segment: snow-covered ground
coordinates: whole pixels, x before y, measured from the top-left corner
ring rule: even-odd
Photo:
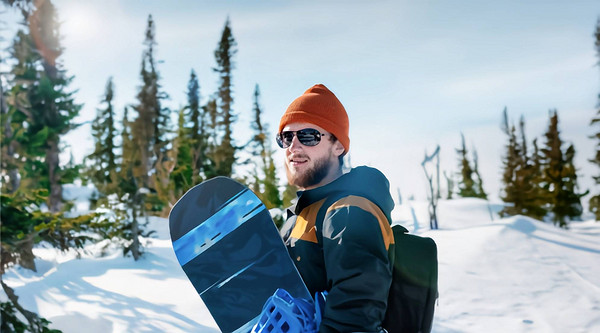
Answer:
[[[439,299],[435,312],[433,332],[600,332],[600,224],[592,220],[570,223],[571,230],[561,230],[551,225],[521,216],[501,219],[495,214],[501,207],[476,199],[459,199],[441,202],[439,208],[439,230],[429,231],[426,202],[408,201],[393,212],[393,219],[415,233],[434,238],[438,246],[439,258]],[[4,276],[4,281],[15,290],[25,308],[36,312],[53,322],[50,327],[69,332],[218,332],[216,325],[177,262],[171,246],[166,219],[152,218],[150,228],[158,231],[153,238],[147,240],[145,257],[137,262],[130,258],[123,258],[120,251],[110,247],[102,252],[101,244],[89,246],[79,260],[74,253],[60,253],[53,249],[39,247],[34,250],[38,273],[12,267]],[[0,299],[5,300],[7,296],[0,292]]]

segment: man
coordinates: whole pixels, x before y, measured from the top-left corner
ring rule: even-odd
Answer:
[[[281,118],[277,140],[281,148],[285,149],[285,167],[289,183],[300,188],[295,206],[288,209],[288,215],[281,232],[289,252],[312,295],[323,290],[328,292],[319,332],[379,332],[386,312],[388,293],[392,278],[392,261],[390,257],[394,241],[390,225],[390,214],[394,204],[389,192],[389,184],[384,175],[375,169],[366,167],[355,168],[344,175],[342,171],[342,158],[349,150],[349,119],[343,106],[334,94],[323,85],[316,84],[291,103]]]

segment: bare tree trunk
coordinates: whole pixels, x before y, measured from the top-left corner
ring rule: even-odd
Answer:
[[[428,195],[429,203],[430,227],[431,230],[438,229],[437,211],[436,213],[439,191],[439,177],[438,180],[438,193],[434,190],[433,179],[434,175],[428,173],[426,166],[427,163],[432,161],[434,157],[438,156],[440,149],[439,144],[433,154],[429,157],[425,152],[425,157],[421,164],[425,173],[426,177],[428,181],[430,194]],[[437,163],[438,177],[439,175],[439,157]]]
[[[52,140],[48,142],[49,147],[46,153],[46,162],[48,166],[49,177],[50,187],[49,208],[51,212],[59,212],[62,207],[62,185],[60,184],[59,165],[59,155],[58,140]]]
[[[438,154],[436,156],[436,178],[437,186],[436,197],[436,202],[437,200],[437,199],[441,199],[440,188],[440,170],[439,166],[440,160],[440,154],[438,151]]]

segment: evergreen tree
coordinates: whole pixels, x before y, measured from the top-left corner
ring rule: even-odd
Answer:
[[[281,207],[283,203],[277,186],[278,182],[275,165],[273,158],[274,153],[270,145],[267,140],[267,126],[262,124],[262,111],[259,104],[260,93],[259,86],[255,85],[254,102],[253,108],[254,120],[251,125],[254,131],[254,135],[249,145],[251,150],[251,154],[254,158],[253,162],[255,166],[253,173],[252,187],[254,191],[268,209]]]
[[[517,172],[523,166],[522,150],[517,140],[516,133],[516,129],[514,125],[509,125],[507,111],[506,107],[503,112],[503,117],[502,130],[508,137],[508,143],[506,147],[506,152],[502,161],[504,168],[502,179],[504,186],[502,191],[501,198],[507,204],[500,213],[501,216],[523,214],[523,206],[522,191],[517,180]]]
[[[169,130],[169,110],[161,107],[161,100],[167,98],[166,94],[160,91],[159,79],[160,77],[157,71],[154,53],[154,49],[156,45],[155,38],[155,26],[151,15],[149,15],[146,28],[144,45],[146,45],[142,58],[141,70],[140,74],[142,81],[137,97],[138,102],[133,108],[137,111],[138,115],[132,126],[132,131],[133,139],[140,149],[141,155],[140,163],[134,172],[135,176],[140,178],[140,182],[143,187],[152,188],[149,175],[158,162],[162,162],[167,156],[166,150],[167,146],[167,137]]]
[[[187,122],[191,124],[190,137],[191,141],[192,167],[192,184],[194,185],[199,183],[203,180],[202,176],[207,153],[208,141],[206,133],[206,108],[200,107],[200,86],[195,72],[192,70],[190,75],[190,79],[188,83],[188,89],[187,94],[188,102],[187,109],[188,113]]]
[[[545,135],[546,140],[545,147],[541,150],[542,154],[542,179],[543,189],[550,199],[550,210],[553,214],[553,222],[561,227],[567,228],[568,224],[567,217],[572,218],[579,217],[582,211],[580,201],[581,196],[586,195],[576,193],[577,183],[576,169],[573,165],[573,159],[575,152],[573,145],[569,146],[564,154],[562,150],[562,141],[560,138],[558,127],[558,116],[556,110],[551,110],[549,127]]]
[[[170,176],[174,194],[173,204],[176,198],[179,198],[193,186],[193,177],[195,164],[194,157],[192,153],[193,149],[193,142],[192,135],[190,135],[190,129],[186,127],[185,115],[184,113],[185,109],[182,109],[179,114],[178,127],[177,135],[174,141],[173,147],[175,166],[173,171]]]
[[[259,159],[260,163],[259,165],[265,166],[267,163],[268,148],[267,147],[267,126],[262,124],[262,111],[259,104],[260,94],[260,90],[258,84],[255,85],[253,108],[253,114],[254,118],[252,124],[251,122],[251,127],[254,131],[254,135],[250,144],[251,154]]]
[[[572,218],[579,218],[583,212],[583,208],[581,204],[581,198],[589,193],[589,190],[583,193],[578,193],[579,187],[577,181],[577,170],[574,164],[574,159],[576,151],[573,144],[570,144],[565,151],[565,163],[562,176],[563,176],[565,189],[562,193],[564,197],[559,200],[562,204],[562,208],[565,216]]]
[[[26,88],[31,86],[31,82],[35,76],[33,53],[26,33],[19,29],[12,45],[11,54],[16,63],[6,76],[7,80],[0,80],[0,123],[2,127],[0,131],[0,152],[0,179],[2,183],[2,189],[4,193],[14,193],[20,186],[19,169],[23,168],[24,162],[18,157],[23,155],[23,148],[19,144],[19,139],[23,134],[23,124],[28,113],[27,109],[29,105],[27,98],[28,93]],[[3,57],[0,63],[7,65]]]
[[[541,168],[539,152],[537,145],[537,139],[533,140],[534,148],[534,153],[530,156],[528,152],[528,145],[526,137],[525,125],[525,121],[522,115],[519,124],[519,128],[521,139],[520,145],[521,151],[520,165],[516,171],[516,186],[519,191],[520,203],[522,208],[520,214],[525,215],[540,220],[547,214],[545,207],[548,202],[548,198],[540,188],[541,178]]]
[[[504,119],[502,129],[509,138],[509,143],[507,146],[507,151],[503,162],[504,166],[503,181],[505,185],[502,198],[504,202],[511,204],[506,206],[501,210],[501,215],[515,215],[519,214],[542,220],[546,213],[545,206],[548,199],[540,189],[541,177],[541,167],[539,150],[537,144],[537,139],[533,141],[534,150],[532,154],[528,154],[528,145],[526,137],[525,124],[525,120],[522,116],[519,123],[519,139],[517,138],[516,129],[513,125],[509,127],[506,108],[503,115]]]
[[[213,70],[219,75],[219,87],[217,92],[219,109],[220,123],[223,133],[220,141],[216,148],[213,158],[216,168],[215,170],[218,175],[231,176],[233,172],[233,166],[235,162],[235,157],[236,149],[232,135],[232,128],[236,118],[232,108],[233,102],[233,96],[232,71],[234,67],[233,57],[237,51],[236,47],[237,45],[231,30],[229,18],[227,18],[220,41],[217,48],[214,53],[217,65]]]
[[[97,114],[92,124],[91,132],[95,142],[95,149],[93,153],[88,156],[88,174],[98,190],[104,195],[114,192],[114,188],[117,183],[116,172],[117,174],[117,162],[115,139],[118,134],[115,125],[114,112],[112,102],[114,95],[114,88],[112,78],[109,78],[106,85],[104,97],[102,101],[106,107],[102,109],[97,109]]]
[[[72,78],[68,78],[60,60],[63,49],[60,45],[58,17],[50,0],[37,2],[13,1],[9,3],[19,6],[25,18],[25,26],[29,31],[18,30],[10,51],[13,61],[10,73],[6,73],[7,87],[3,79],[0,105],[2,121],[1,138],[2,145],[1,170],[2,190],[0,201],[1,266],[0,275],[13,264],[18,264],[27,269],[36,270],[33,246],[42,241],[64,251],[74,248],[79,249],[98,231],[93,214],[70,217],[66,217],[64,213],[69,207],[62,200],[62,185],[71,182],[78,175],[77,168],[72,161],[65,166],[60,164],[59,149],[61,137],[77,126],[71,121],[77,116],[81,106],[74,103],[72,93],[67,91]],[[47,327],[48,321],[25,309],[20,305],[13,289],[6,285],[0,278],[0,283],[9,300],[0,304],[2,315],[1,331],[59,332]],[[28,324],[21,323],[14,310],[27,320]]]
[[[138,180],[138,188],[143,189],[140,196],[142,204],[142,212],[153,212],[165,215],[169,208],[168,203],[172,194],[169,189],[170,174],[175,163],[168,158],[173,154],[169,152],[170,116],[170,110],[161,106],[161,100],[169,97],[161,89],[159,82],[160,76],[156,68],[155,51],[155,27],[153,19],[149,14],[145,35],[144,44],[146,48],[143,53],[141,71],[142,85],[137,96],[138,102],[134,107],[137,112],[137,117],[132,124],[132,136],[141,153],[139,162],[134,169],[134,175]]]
[[[600,193],[598,193],[591,197],[589,201],[589,208],[592,213],[594,213],[596,221],[600,221]],[[595,157],[589,160],[600,168],[600,130],[597,130],[595,134],[591,138],[596,140]],[[600,65],[600,19],[598,19],[595,32],[595,46],[599,62]],[[599,101],[597,106],[599,107],[596,113],[595,117],[592,118],[590,125],[592,126],[596,125],[600,125],[600,93],[598,96]],[[596,185],[600,185],[600,174],[598,174],[592,178],[594,178]]]
[[[121,123],[121,156],[118,174],[119,184],[117,193],[121,197],[126,195],[129,197],[133,197],[138,190],[138,182],[134,174],[134,170],[139,163],[141,154],[140,149],[137,149],[132,133],[132,122],[129,121],[129,109],[125,106]]]
[[[22,133],[12,133],[23,151],[15,152],[25,161],[20,174],[23,185],[33,189],[41,185],[48,189],[49,193],[47,205],[52,212],[59,212],[63,206],[62,197],[62,184],[72,182],[72,175],[77,175],[76,171],[61,167],[59,159],[60,147],[60,137],[77,126],[71,121],[79,114],[81,106],[74,103],[73,93],[66,91],[72,78],[67,77],[59,59],[63,51],[60,45],[60,36],[55,9],[50,1],[35,3],[31,13],[26,11],[29,33],[19,32],[13,44],[12,54],[17,61],[11,72],[15,84],[11,90],[11,96],[8,100],[11,116],[10,123],[23,129]]]
[[[206,136],[207,140],[206,147],[206,158],[203,164],[204,173],[206,178],[209,179],[214,177],[220,175],[217,169],[218,157],[217,158],[218,140],[218,112],[216,99],[212,96],[204,107],[205,113],[208,117],[207,131]]]
[[[19,169],[23,168],[23,163],[19,158],[18,150],[20,150],[18,138],[23,132],[22,124],[24,119],[19,120],[19,114],[24,118],[25,113],[17,113],[20,108],[25,108],[19,105],[21,101],[26,100],[26,93],[23,91],[19,91],[16,85],[12,88],[6,89],[4,80],[0,84],[0,92],[1,96],[0,105],[0,124],[2,124],[0,131],[1,152],[0,159],[0,179],[2,183],[2,190],[6,193],[13,193],[19,188],[20,184]],[[11,102],[7,103],[10,98]]]
[[[456,150],[459,155],[459,167],[461,171],[460,174],[461,177],[458,183],[458,194],[462,197],[478,197],[477,193],[475,189],[475,183],[473,179],[473,174],[474,172],[467,155],[468,153],[465,143],[464,135],[461,133],[462,144],[461,148]]]
[[[119,175],[122,180],[121,190],[126,192],[126,202],[131,212],[131,221],[127,223],[125,228],[126,236],[131,242],[124,250],[125,255],[130,251],[136,261],[143,255],[139,237],[151,234],[144,231],[144,227],[148,222],[147,211],[163,211],[168,208],[167,204],[170,192],[170,173],[173,168],[173,162],[169,160],[168,142],[169,124],[169,110],[161,106],[161,100],[167,98],[166,94],[160,91],[159,74],[156,68],[156,62],[154,53],[156,44],[155,37],[155,27],[153,18],[150,14],[148,17],[144,43],[146,47],[142,55],[140,76],[143,82],[137,95],[137,103],[133,107],[138,114],[133,122],[129,122],[126,112],[124,119],[124,127],[122,135],[123,143],[123,156],[121,170]],[[141,217],[147,218],[145,223],[140,222]]]
[[[548,195],[543,190],[542,185],[543,181],[542,176],[542,157],[537,143],[537,139],[533,139],[533,152],[531,156],[528,160],[529,162],[524,169],[525,198],[523,206],[524,214],[535,219],[542,220],[547,213],[546,207],[548,206],[550,199]]]
[[[142,216],[143,204],[143,189],[140,185],[140,177],[136,177],[136,170],[140,170],[141,159],[142,153],[135,141],[132,132],[133,123],[128,120],[128,109],[125,107],[122,123],[121,142],[122,140],[122,157],[118,175],[119,182],[118,191],[118,195],[121,202],[125,203],[130,212],[130,215],[116,221],[117,225],[116,235],[121,238],[127,241],[123,249],[124,256],[130,252],[136,261],[140,258],[143,253],[139,239],[144,234],[138,219]]]
[[[75,217],[65,217],[64,212],[70,207],[62,202],[62,184],[71,182],[77,175],[77,167],[71,162],[64,166],[60,166],[58,152],[60,137],[76,126],[71,122],[81,108],[73,102],[72,93],[66,92],[71,79],[67,78],[59,58],[62,52],[59,42],[58,17],[50,0],[22,7],[28,31],[18,30],[11,49],[11,55],[15,61],[8,76],[11,86],[2,101],[2,167],[8,170],[2,170],[2,188],[8,188],[2,194],[1,204],[2,252],[2,267],[15,262],[31,270],[36,269],[32,250],[34,243],[43,240],[63,250],[70,248],[80,248],[90,235],[77,233],[83,230],[92,231],[93,214]],[[44,204],[49,210],[41,211]]]

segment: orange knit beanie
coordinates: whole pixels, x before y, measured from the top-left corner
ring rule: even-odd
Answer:
[[[350,143],[349,134],[349,120],[345,109],[341,103],[337,98],[328,88],[321,84],[317,84],[304,92],[304,94],[294,100],[287,109],[281,119],[278,132],[280,133],[287,124],[297,122],[304,122],[314,124],[333,134],[338,139],[345,149],[345,153],[348,153]]]

